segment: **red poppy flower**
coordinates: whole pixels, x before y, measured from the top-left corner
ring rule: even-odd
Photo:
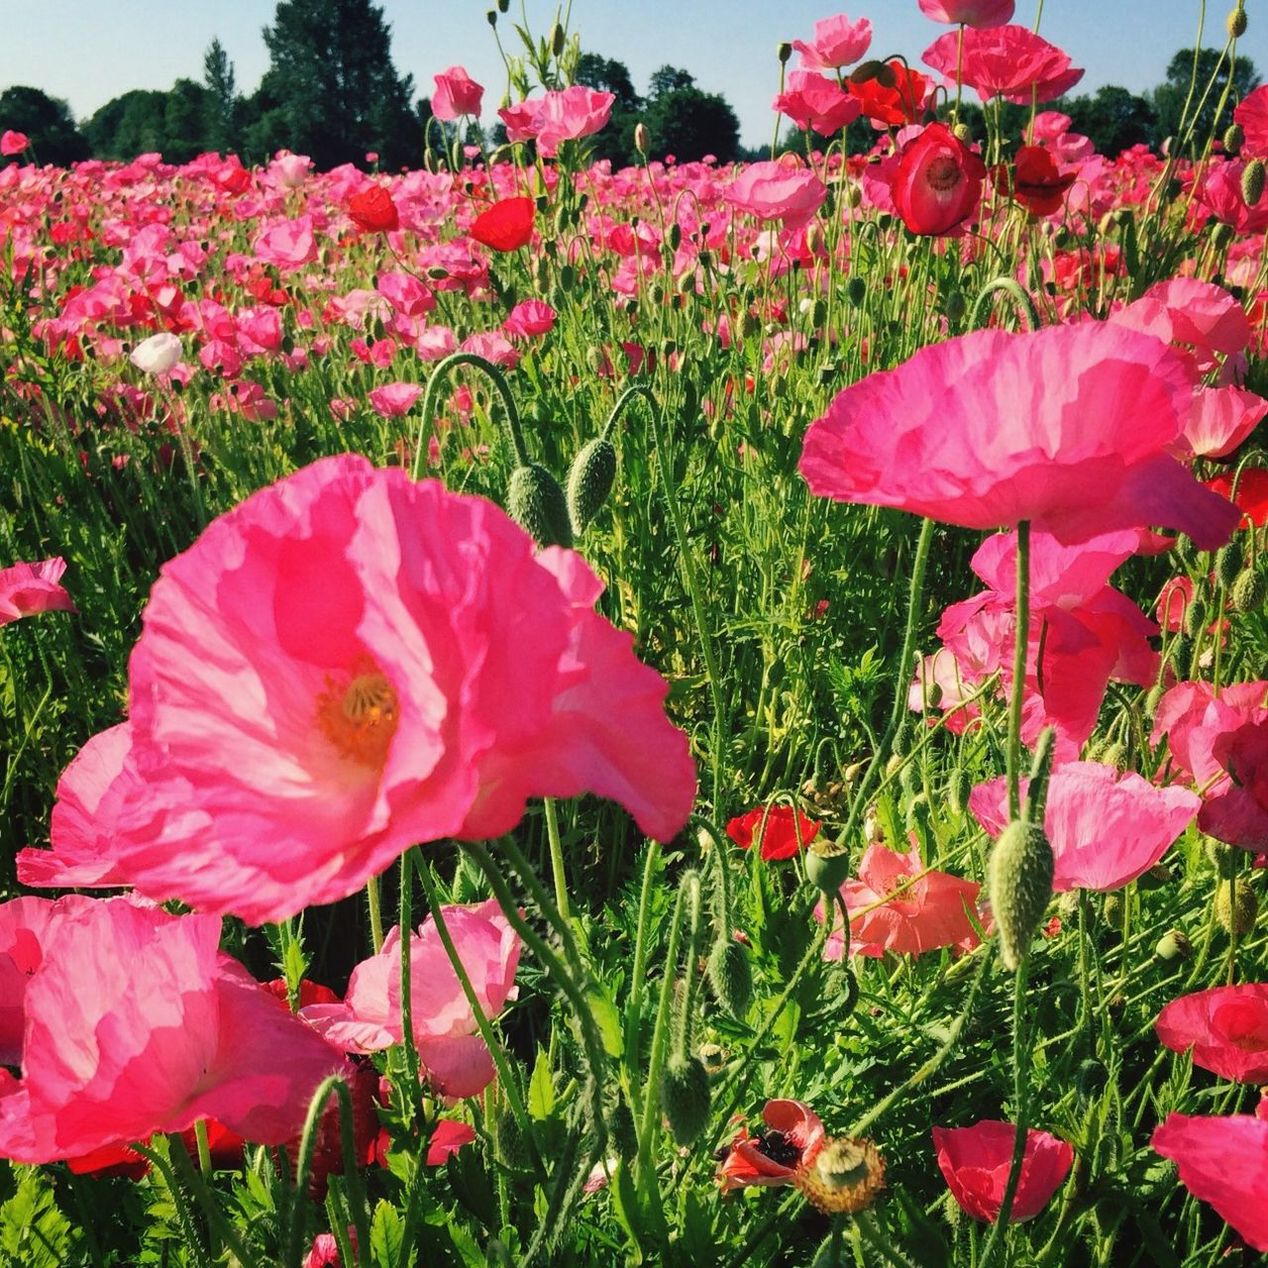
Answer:
[[[1075,182],[1075,173],[1061,174],[1050,152],[1041,146],[1022,146],[1018,151],[1013,166],[1002,164],[993,169],[993,178],[997,188],[1037,216],[1049,215],[1059,210],[1066,192]]]
[[[481,243],[501,252],[510,252],[523,247],[531,240],[535,209],[534,200],[526,195],[499,200],[477,217],[470,230],[471,236]]]
[[[1244,512],[1243,526],[1253,525],[1261,528],[1268,523],[1268,468],[1247,468],[1242,470],[1237,486],[1236,496],[1233,495],[1234,474],[1230,471],[1223,473],[1206,483],[1206,487],[1233,501],[1236,506]]]
[[[1017,1129],[1012,1123],[984,1120],[970,1127],[948,1129],[933,1127],[932,1133],[938,1164],[957,1204],[973,1218],[990,1222],[998,1219],[1010,1170]],[[1044,1131],[1029,1129],[1027,1135],[1020,1176],[1010,1214],[1010,1222],[1022,1222],[1039,1214],[1069,1173],[1075,1154],[1070,1144]]]
[[[1214,988],[1179,997],[1164,1007],[1155,1024],[1159,1039],[1167,1047],[1179,1053],[1191,1049],[1194,1064],[1225,1078],[1260,1084],[1268,1082],[1268,983],[1248,983]]]
[[[749,1185],[771,1187],[792,1183],[799,1170],[811,1164],[824,1143],[825,1133],[821,1120],[807,1105],[791,1098],[768,1101],[763,1111],[763,1118],[769,1130],[751,1135],[745,1126],[724,1152],[716,1173],[723,1193]]]
[[[740,848],[749,849],[756,842],[760,848],[762,858],[767,861],[787,859],[796,855],[800,847],[806,846],[817,837],[821,824],[782,804],[768,807],[760,806],[730,821],[727,825],[727,834]]]
[[[375,185],[352,196],[348,204],[348,215],[365,232],[387,232],[399,228],[398,210],[390,194],[381,186]]]
[[[909,230],[921,235],[942,235],[955,230],[976,211],[986,170],[982,160],[942,124],[933,123],[903,147],[891,184],[891,192],[895,207]]]
[[[922,118],[932,85],[929,77],[908,68],[898,59],[886,63],[883,72],[856,81],[853,77],[848,82],[849,91],[858,98],[863,114],[880,126],[900,126],[919,122]]]

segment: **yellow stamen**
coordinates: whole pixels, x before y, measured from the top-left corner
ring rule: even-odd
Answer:
[[[341,682],[329,677],[317,703],[317,722],[326,736],[344,757],[370,767],[382,767],[399,720],[398,696],[389,681],[367,657],[362,672]]]

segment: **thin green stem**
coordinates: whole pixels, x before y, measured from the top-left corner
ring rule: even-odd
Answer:
[[[1021,724],[1024,699],[1030,618],[1029,592],[1030,534],[1030,521],[1023,520],[1018,523],[1015,565],[1016,583],[1015,635],[1012,682],[1008,723],[1007,750],[1007,771],[1010,819],[1016,821],[1020,816]]]
[[[556,905],[563,921],[570,922],[572,917],[569,899],[564,857],[555,799],[547,796],[543,801]]]

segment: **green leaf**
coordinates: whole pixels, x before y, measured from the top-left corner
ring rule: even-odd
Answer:
[[[553,1115],[556,1102],[555,1089],[548,1059],[545,1050],[539,1046],[529,1085],[527,1105],[530,1116],[539,1121],[545,1121]]]
[[[590,1006],[592,1016],[598,1027],[605,1052],[613,1058],[619,1058],[623,1052],[623,1039],[619,1014],[614,1003],[602,988],[595,986],[587,994],[587,1000]]]
[[[372,1262],[382,1268],[394,1268],[401,1262],[404,1240],[404,1230],[401,1215],[391,1203],[381,1199],[375,1207],[370,1232]]]

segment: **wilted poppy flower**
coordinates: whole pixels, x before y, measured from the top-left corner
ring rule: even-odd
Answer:
[[[435,88],[430,104],[433,115],[443,122],[453,122],[464,116],[475,118],[480,115],[484,88],[473,80],[462,66],[453,66],[433,77]]]
[[[1237,509],[1204,488],[1168,451],[1182,431],[1191,403],[1192,379],[1178,355],[1157,339],[1106,324],[1092,322],[1016,334],[995,330],[979,331],[924,348],[894,370],[873,374],[841,392],[806,434],[800,469],[813,493],[842,501],[896,507],[965,527],[987,528],[1027,521],[1069,545],[1111,531],[1160,523],[1185,530],[1205,550],[1227,542],[1237,522]]]
[[[800,54],[802,68],[815,71],[836,70],[862,59],[872,40],[872,25],[868,19],[863,18],[853,22],[843,13],[814,22],[814,39],[809,43],[799,40],[792,40],[792,48]]]
[[[66,569],[65,560],[60,556],[37,562],[20,562],[0,570],[0,627],[24,617],[48,611],[76,611],[73,601],[59,581]]]
[[[387,189],[379,185],[373,185],[352,196],[348,203],[348,216],[365,232],[387,232],[399,228],[399,214],[395,203]]]
[[[1007,1122],[986,1120],[965,1128],[932,1128],[932,1134],[938,1165],[958,1206],[975,1219],[993,1222],[999,1217],[1011,1165],[1017,1133],[1016,1125]],[[1042,1130],[1028,1129],[1019,1181],[1010,1213],[1010,1222],[1021,1222],[1039,1215],[1070,1171],[1075,1153],[1070,1144]]]
[[[920,9],[925,16],[935,21],[950,24],[962,24],[979,28],[1000,26],[1011,22],[1015,8],[1015,0],[919,0]]]
[[[1017,25],[1001,25],[984,29],[970,26],[961,32],[950,32],[936,40],[922,55],[922,61],[943,75],[949,85],[954,86],[958,77],[966,85],[973,88],[985,102],[999,96],[1017,104],[1028,105],[1033,101],[1046,102],[1062,96],[1082,78],[1084,70],[1071,67],[1068,55],[1027,28]]]
[[[412,1032],[424,1074],[432,1088],[441,1095],[457,1097],[476,1096],[494,1077],[495,1069],[473,1013],[430,915],[410,941]],[[349,1051],[371,1053],[402,1042],[400,930],[395,926],[388,934],[379,953],[354,968],[344,1002],[304,1007],[300,1015],[332,1043]],[[486,1016],[496,1016],[515,995],[514,982],[522,944],[493,899],[474,907],[448,906],[441,908],[452,940]]]
[[[56,922],[24,992],[25,1024],[21,1080],[7,1075],[0,1091],[0,1156],[31,1164],[79,1156],[101,1147],[146,1139],[154,1132],[180,1132],[202,1117],[212,1116],[247,1140],[278,1145],[297,1135],[316,1087],[329,1073],[347,1073],[344,1057],[285,1009],[218,948],[221,921],[213,917],[171,915],[120,899],[91,902]]]
[[[510,252],[525,246],[532,238],[535,207],[533,199],[525,196],[517,196],[498,201],[477,216],[471,227],[470,234],[475,240],[500,252]]]
[[[733,1141],[722,1151],[716,1174],[723,1194],[744,1186],[772,1187],[793,1183],[800,1169],[812,1163],[826,1139],[822,1122],[808,1105],[792,1099],[779,1099],[766,1102],[762,1115],[768,1129],[752,1134],[743,1126]]]
[[[133,790],[107,826],[121,871],[141,892],[262,923],[350,894],[416,841],[497,836],[516,825],[530,795],[611,794],[625,804],[648,833],[667,840],[678,832],[690,810],[696,780],[685,736],[664,717],[665,682],[631,653],[630,639],[592,611],[602,587],[578,554],[557,549],[536,553],[528,535],[492,504],[345,454],[317,462],[255,495],[213,523],[190,549],[164,566],[143,615],[143,631],[130,661]]]
[[[814,173],[794,164],[777,161],[765,161],[747,165],[725,191],[726,200],[740,210],[763,220],[780,220],[789,229],[798,229],[810,221],[827,196],[827,189]]]
[[[757,842],[764,861],[790,859],[817,837],[822,824],[810,819],[794,808],[783,804],[775,804],[769,807],[761,806],[729,821],[726,830],[728,835],[740,848],[749,849]]]
[[[1157,788],[1134,772],[1121,773],[1102,763],[1077,761],[1064,764],[1051,773],[1043,824],[1054,854],[1053,892],[1081,889],[1108,891],[1121,888],[1153,867],[1193,820],[1202,802],[1196,794],[1176,786]],[[997,836],[1008,823],[1007,779],[1001,777],[977,786],[970,795],[969,807],[987,832]]]
[[[1207,1203],[1257,1251],[1268,1251],[1268,1121],[1256,1116],[1194,1117],[1173,1112],[1155,1129],[1151,1141],[1153,1150],[1176,1163],[1181,1181],[1194,1196]]]
[[[970,916],[981,888],[977,883],[923,865],[914,839],[906,855],[879,844],[869,846],[860,863],[858,879],[847,880],[840,889],[850,916],[850,953],[879,958],[887,951],[915,956],[947,946],[974,947],[979,940]],[[843,933],[837,928],[839,917],[835,909],[829,915],[834,927],[823,952],[826,959],[840,959],[844,949]],[[825,919],[822,903],[815,910],[816,919]]]
[[[1213,988],[1179,997],[1165,1006],[1158,1017],[1155,1027],[1160,1041],[1171,1050],[1179,1052],[1191,1051],[1193,1063],[1222,1077],[1260,1085],[1268,1083],[1268,983],[1248,983]]]
[[[961,141],[943,124],[933,123],[904,145],[891,184],[891,193],[895,207],[909,230],[921,235],[943,235],[961,226],[977,209],[986,168],[979,156]]]
[[[1075,172],[1062,173],[1048,150],[1044,146],[1020,146],[1012,165],[1001,165],[992,170],[996,187],[1032,213],[1041,216],[1053,214],[1060,209],[1065,195],[1076,179]]]

